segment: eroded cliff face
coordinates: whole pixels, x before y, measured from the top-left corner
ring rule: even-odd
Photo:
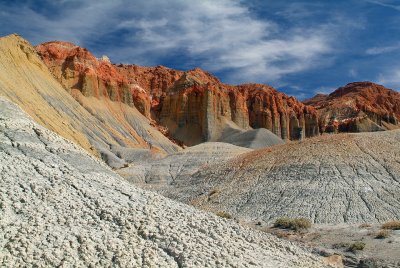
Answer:
[[[67,90],[71,93],[75,90],[79,90],[85,97],[106,97],[113,101],[121,102],[130,106],[134,106],[146,117],[150,117],[150,111],[151,101],[149,96],[146,91],[133,81],[128,79],[117,67],[110,63],[109,59],[105,56],[99,59],[95,57],[86,49],[67,42],[61,42],[57,41],[42,44],[37,46],[36,49],[53,74]]]
[[[145,154],[156,155],[176,152],[180,148],[165,137],[164,132],[156,125],[150,121],[151,97],[146,91],[127,77],[114,65],[105,56],[99,59],[95,57],[85,49],[67,42],[49,42],[36,47],[36,50],[53,75],[64,87],[59,86],[64,94],[72,95],[80,107],[85,109],[90,116],[98,123],[94,124],[103,131],[96,129],[87,122],[85,117],[79,118],[83,125],[90,126],[90,131],[86,131],[91,143],[97,150],[103,159],[113,167],[119,167],[125,165],[125,161],[130,162]],[[96,138],[102,131],[111,137],[108,141],[102,137]]]
[[[198,68],[185,72],[175,70],[161,66],[153,67],[143,67],[135,65],[112,65],[107,58],[98,59],[85,49],[67,42],[49,42],[38,46],[37,50],[54,75],[73,95],[75,90],[81,92],[85,97],[107,98],[114,102],[121,102],[135,107],[145,116],[163,133],[173,139],[181,141],[187,145],[193,145],[208,141],[217,141],[230,129],[238,129],[245,130],[253,128],[265,128],[271,131],[281,138],[293,140],[314,136],[319,133],[317,116],[314,108],[308,107],[295,99],[277,91],[270,86],[258,84],[250,84],[235,86],[225,84],[209,73]]]
[[[166,125],[176,138],[181,140],[190,145],[206,141],[215,141],[219,139],[227,128],[237,127],[242,129],[257,128],[265,128],[270,130],[278,136],[284,139],[296,140],[301,138],[314,136],[319,134],[317,113],[314,109],[303,104],[295,99],[277,91],[271,87],[259,84],[248,84],[237,86],[226,85],[210,74],[200,69],[195,69],[185,73],[169,90],[167,95],[162,100],[162,111],[159,119],[161,124]]]
[[[339,88],[329,95],[322,95],[320,94],[309,100],[305,101],[305,103],[314,107],[318,110],[320,126],[321,132],[353,132],[376,131],[392,129],[400,127],[398,121],[400,117],[400,93],[371,82],[355,82]]]
[[[309,107],[301,103],[295,98],[282,93],[269,86],[258,84],[248,84],[238,86],[239,92],[241,92],[246,100],[249,113],[249,122],[251,127],[258,128],[262,127],[270,130],[277,135],[285,139],[296,140],[305,137],[311,137],[319,134],[318,125],[318,120],[316,112],[312,107]]]

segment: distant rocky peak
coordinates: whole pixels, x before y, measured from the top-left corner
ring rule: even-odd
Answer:
[[[359,132],[385,130],[400,128],[398,121],[400,117],[400,93],[373,82],[365,81],[363,82],[353,82],[339,88],[324,98],[316,96],[311,99],[304,102],[305,104],[313,106],[318,110],[320,126],[321,132]],[[332,119],[340,120],[335,123]]]
[[[335,98],[344,96],[348,94],[365,92],[369,92],[371,94],[380,93],[384,91],[388,91],[391,89],[388,89],[381,85],[372,82],[366,81],[362,81],[364,82],[356,82],[348,83],[348,84],[344,86],[339,88],[330,94],[329,93],[329,98]]]

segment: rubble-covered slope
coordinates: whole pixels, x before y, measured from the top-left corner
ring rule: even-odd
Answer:
[[[322,267],[323,265],[318,259],[297,246],[269,235],[239,226],[232,221],[228,221],[165,198],[157,194],[141,190],[130,184],[118,176],[102,163],[71,142],[66,140],[37,124],[15,105],[0,97],[0,266],[9,267],[57,267],[61,266],[82,267],[238,267]]]

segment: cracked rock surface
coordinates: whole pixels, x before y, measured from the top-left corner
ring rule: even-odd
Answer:
[[[168,199],[157,194],[141,190],[130,184],[114,173],[105,165],[72,143],[47,130],[35,123],[14,104],[0,97],[0,266],[5,267],[111,267],[274,267],[323,267],[323,263],[303,249],[267,234],[242,227],[232,221],[228,221]]]
[[[382,132],[351,134],[328,135],[305,140],[304,142],[290,143],[243,154],[230,160],[206,166],[194,174],[181,178],[163,194],[169,197],[192,204],[202,209],[216,212],[225,211],[242,220],[269,222],[283,216],[308,218],[317,223],[377,223],[400,218],[400,130]]]

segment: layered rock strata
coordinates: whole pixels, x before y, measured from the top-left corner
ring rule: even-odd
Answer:
[[[16,34],[0,38],[0,94],[17,103],[39,123],[57,133],[75,142],[93,154],[101,157],[113,167],[120,167],[139,157],[150,157],[175,152],[180,149],[168,139],[157,129],[151,126],[149,120],[140,113],[124,96],[123,91],[116,91],[110,94],[105,88],[105,84],[83,77],[74,77],[80,72],[72,70],[64,61],[64,72],[59,71],[60,79],[55,79],[57,68],[53,68],[51,73],[38,55],[35,49],[25,40]],[[93,74],[95,70],[90,68],[93,59],[84,49],[74,48],[78,56],[69,57],[70,63],[78,69]],[[87,77],[101,77],[101,81],[108,81],[112,69],[100,73],[102,76],[89,76]],[[85,85],[82,91],[75,88],[65,88],[59,82],[61,78],[65,86],[77,84]],[[96,68],[102,69],[112,67],[104,58]],[[90,96],[93,92],[109,94],[115,101],[103,96]],[[90,57],[86,62],[87,68],[82,65],[80,57]],[[123,83],[124,78],[120,77],[118,81],[112,80],[114,84]],[[63,43],[63,47],[70,49],[72,45]],[[55,67],[60,62],[54,61]],[[94,86],[89,86],[90,80]]]
[[[271,87],[259,84],[250,84],[235,86],[223,84],[215,77],[199,69],[195,69],[185,73],[169,90],[167,96],[163,99],[159,122],[167,127],[176,138],[182,140],[187,144],[192,145],[207,141],[218,141],[225,131],[235,126],[240,129],[261,128],[266,128],[282,139],[296,140],[305,137],[311,137],[319,134],[317,114],[314,109],[302,104],[295,99],[277,91]]]
[[[237,86],[233,86],[222,83],[214,76],[198,68],[185,72],[170,69],[162,66],[152,67],[142,67],[135,65],[112,65],[109,61],[102,59],[97,59],[85,49],[66,42],[49,42],[38,46],[37,50],[57,79],[70,91],[77,90],[87,97],[105,97],[111,100],[133,105],[146,117],[153,120],[153,124],[166,128],[165,133],[171,137],[181,141],[187,145],[193,145],[208,141],[216,141],[220,139],[223,131],[238,128],[244,130],[252,128],[266,128],[283,139],[295,140],[318,135],[319,131],[317,117],[314,109],[306,106],[295,99],[277,91],[269,86],[257,84],[249,84]]]
[[[187,175],[182,173],[174,178],[173,183],[162,188],[157,176],[148,172],[147,181],[154,184],[156,188],[163,189],[162,193],[168,197],[183,201],[205,210],[210,210],[215,212],[224,211],[244,221],[270,223],[281,217],[305,217],[317,223],[335,224],[344,223],[377,223],[396,219],[400,221],[400,156],[399,152],[400,142],[400,129],[381,132],[327,135],[311,138],[301,142],[294,142],[241,154],[228,160],[209,163],[193,174]]]

